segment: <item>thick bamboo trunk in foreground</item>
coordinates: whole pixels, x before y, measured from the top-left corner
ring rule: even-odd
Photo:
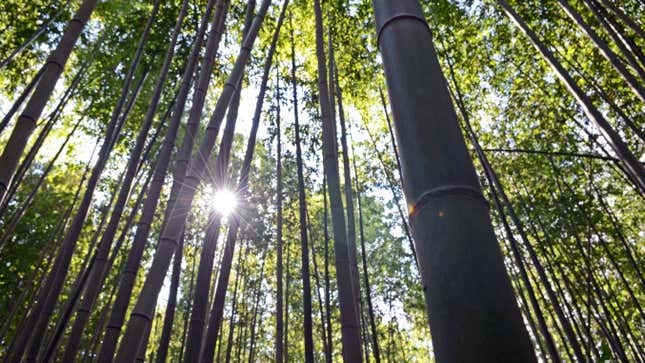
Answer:
[[[495,362],[509,360],[528,362],[536,362],[529,338],[524,326],[491,224],[487,203],[482,195],[476,174],[462,136],[433,45],[430,33],[418,0],[389,1],[374,0],[379,48],[382,55],[397,135],[405,184],[404,189],[410,212],[411,227],[419,261],[435,354],[437,362]]]

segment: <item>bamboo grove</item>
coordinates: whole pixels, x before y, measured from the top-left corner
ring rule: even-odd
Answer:
[[[33,1],[0,1],[0,358],[6,362],[500,362],[645,361],[645,3],[641,0],[460,1],[378,0],[99,0]]]

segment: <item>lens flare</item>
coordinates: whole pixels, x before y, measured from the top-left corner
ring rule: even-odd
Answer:
[[[233,213],[236,209],[238,204],[238,200],[236,195],[233,191],[226,189],[222,189],[214,191],[212,199],[212,208],[224,217],[228,216]]]

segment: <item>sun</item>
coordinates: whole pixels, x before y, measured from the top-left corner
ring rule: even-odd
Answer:
[[[211,207],[217,212],[224,217],[226,217],[233,213],[236,210],[238,203],[237,195],[232,191],[228,189],[221,189],[215,190],[212,194],[211,203]]]

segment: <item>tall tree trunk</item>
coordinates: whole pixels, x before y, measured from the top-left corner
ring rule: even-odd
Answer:
[[[233,215],[230,222],[219,273],[217,286],[210,315],[205,344],[200,358],[200,362],[212,362],[214,353],[214,343],[221,325],[225,299],[238,230],[241,223],[239,215]],[[256,138],[269,76],[280,30],[289,0],[285,0],[282,7],[264,65],[263,74],[250,133],[237,187],[238,194],[243,197],[247,194],[249,175],[255,147]],[[250,30],[245,43],[255,34],[253,28],[261,22],[264,17],[270,1],[264,0]]]
[[[57,48],[53,50],[44,66],[43,73],[23,112],[19,117],[0,157],[0,201],[2,200],[12,178],[24,149],[51,94],[62,72],[72,50],[86,23],[89,19],[99,0],[84,0],[65,31]]]
[[[188,298],[187,300],[186,298],[187,304],[186,308],[183,314],[184,318],[182,332],[181,346],[179,352],[178,357],[178,361],[181,361],[182,356],[183,357],[186,340],[190,313],[192,300]],[[193,258],[191,265],[191,277],[190,279],[188,293],[183,295],[188,297],[192,296],[194,287],[195,267],[195,255],[194,253]]]
[[[318,266],[316,256],[315,239],[310,218],[307,214],[307,225],[309,233],[310,244],[314,275],[315,286],[314,288],[316,292],[319,307],[321,335],[323,339],[323,350],[327,356],[329,349],[327,336],[326,332],[325,312],[323,300],[322,296],[320,292],[321,288],[320,279],[318,273]]]
[[[611,147],[625,165],[628,171],[638,184],[640,190],[645,192],[645,169],[642,165],[630,150],[617,132],[612,127],[588,97],[548,49],[545,45],[505,0],[497,0],[497,3],[502,7],[509,17],[529,38],[531,42],[541,55],[545,61],[549,64],[571,94],[576,100],[584,111],[589,120],[596,126]]]
[[[298,180],[299,216],[301,247],[301,275],[303,286],[303,306],[305,362],[313,363],[314,359],[314,351],[312,321],[312,308],[311,287],[309,265],[308,232],[307,234],[307,209],[301,143],[299,120],[297,110],[294,110],[294,119],[296,155],[297,172]],[[295,56],[293,53],[293,33],[292,36],[292,60]],[[279,92],[278,95],[278,113],[277,117],[279,121]]]
[[[645,40],[645,32],[638,24],[616,5],[610,1],[604,0],[600,0],[601,3],[618,17],[625,24],[629,27],[643,40]]]
[[[58,249],[63,239],[59,237],[65,229],[75,206],[77,202],[84,183],[91,169],[92,162],[96,149],[96,144],[86,165],[83,174],[71,202],[63,216],[53,230],[50,240],[50,245],[48,249],[43,249],[43,252],[47,252],[46,264],[42,269],[42,273],[33,294],[37,294],[45,280],[48,274],[49,268],[53,261],[51,257]],[[6,333],[9,328],[13,316],[15,312],[24,302],[24,297],[19,297],[15,304],[8,318],[4,318],[5,322],[0,331],[0,340],[5,342],[9,341],[6,337]],[[30,284],[32,284],[31,280],[23,290],[24,293],[31,290]],[[30,302],[28,308],[25,312],[25,318],[28,313],[29,309],[32,308],[33,302]],[[11,351],[11,347],[6,351]],[[42,262],[38,266],[42,266]],[[21,329],[16,332],[23,331]]]
[[[172,117],[160,149],[157,163],[151,185],[142,210],[142,214],[139,220],[136,233],[128,256],[124,272],[119,283],[119,289],[117,293],[98,358],[99,362],[111,362],[115,351],[117,342],[134,285],[137,272],[146,244],[161,192],[169,165],[171,156],[184,107],[193,77],[193,73],[211,12],[216,0],[210,0],[200,21],[200,25],[187,63],[184,69],[180,89],[177,96]],[[167,59],[174,55],[174,49],[188,6],[188,0],[184,0],[173,32],[173,36],[166,55]]]
[[[235,282],[233,290],[233,294],[231,302],[231,314],[229,324],[229,328],[227,342],[227,346],[225,356],[225,361],[226,363],[230,362],[231,352],[232,352],[233,340],[236,323],[236,319],[238,319],[238,297],[237,297],[240,279],[245,269],[241,262],[246,260],[246,253],[240,253],[239,259],[236,265],[236,275]],[[248,245],[246,249],[248,252]],[[220,338],[222,335],[220,333]]]
[[[291,278],[290,254],[289,245],[288,240],[285,246],[286,250],[286,274],[284,306],[285,306],[284,317],[284,362],[289,362],[289,309]]]
[[[365,240],[361,194],[360,184],[358,180],[358,173],[356,165],[355,154],[354,154],[352,159],[353,163],[355,178],[357,200],[359,228],[359,233],[361,248],[362,264],[366,299],[369,317],[369,322],[371,330],[372,341],[374,358],[377,363],[381,361],[379,344],[378,341],[378,333],[372,299],[371,288],[367,266],[367,254],[365,246]]]
[[[74,287],[69,294],[68,300],[64,309],[59,312],[59,319],[52,337],[46,346],[47,347],[41,359],[45,361],[49,361],[54,356],[54,352],[57,348],[61,338],[73,313],[73,310],[77,308],[77,304],[85,288],[94,283],[102,287],[108,276],[107,272],[100,280],[95,282],[91,281],[91,274],[96,265],[101,247],[100,242],[97,249],[92,255],[88,265],[82,267]],[[124,226],[113,250],[109,257],[105,257],[108,266],[114,266],[119,251],[127,233],[132,224],[140,206],[152,176],[152,169],[144,181],[140,183],[141,175],[134,184],[140,184],[141,187],[137,197],[133,204]],[[101,228],[99,228],[88,253],[88,256],[94,249],[94,243],[98,241],[99,232]],[[101,222],[102,227],[103,221],[107,220],[107,215],[104,215]],[[123,184],[124,174],[121,178],[119,185]],[[68,342],[72,338],[68,337]],[[115,204],[111,201],[110,205]],[[122,269],[118,268],[119,272]]]
[[[497,361],[503,357],[512,357],[519,361],[532,362],[536,360],[524,326],[492,227],[486,203],[480,188],[473,164],[460,131],[458,122],[434,48],[430,33],[418,0],[392,2],[374,0],[378,41],[382,56],[396,129],[405,184],[404,189],[410,210],[411,226],[418,255],[436,361],[471,361],[488,362]],[[471,308],[472,298],[477,300],[477,310]]]
[[[250,337],[249,355],[248,362],[251,363],[255,362],[254,358],[256,345],[256,328],[258,324],[258,316],[262,317],[262,308],[260,305],[260,301],[262,298],[262,282],[264,275],[264,271],[266,259],[266,249],[262,256],[262,263],[256,291],[255,301],[253,309],[253,313],[251,322]]]
[[[64,283],[74,250],[86,218],[95,190],[114,144],[115,135],[119,134],[127,116],[127,112],[121,115],[121,109],[125,102],[130,81],[139,62],[141,53],[137,52],[132,63],[126,79],[121,97],[113,111],[112,118],[107,127],[104,140],[99,153],[99,157],[93,169],[82,200],[70,228],[67,233],[55,262],[54,268],[50,274],[52,274],[52,282],[46,297],[38,302],[30,318],[29,329],[24,329],[19,338],[19,343],[10,361],[19,361],[29,343],[30,347],[27,362],[36,360],[41,347],[42,341],[47,330],[48,323]],[[133,104],[146,77],[147,71],[141,76],[129,104]],[[145,32],[141,38],[138,50],[142,51],[146,38]]]
[[[169,345],[171,338],[175,314],[178,290],[181,272],[181,264],[183,256],[183,237],[182,239],[182,243],[174,257],[170,289],[167,306],[165,311],[164,320],[160,342],[158,346],[156,358],[156,363],[165,363],[167,358]]]
[[[606,18],[606,13],[596,1],[590,0],[584,0],[584,3],[589,10],[593,13],[596,19],[609,35],[629,66],[638,73],[641,79],[645,79],[645,72],[643,60],[637,56],[632,48],[624,42],[624,38],[616,30],[613,25],[609,23],[610,19]]]
[[[283,314],[283,241],[283,191],[282,168],[281,120],[278,114],[276,120],[277,149],[276,152],[276,257],[276,335],[274,344],[276,363],[284,363],[283,355],[284,341],[283,323],[284,319]],[[294,118],[298,118],[297,93],[295,75],[295,60],[293,34],[293,24],[290,17],[291,49],[293,97]],[[276,106],[279,107],[280,98],[279,95],[279,75],[276,71],[276,82],[275,86],[276,96]]]
[[[15,212],[10,221],[6,225],[2,238],[0,241],[0,251],[13,235],[14,230],[22,218],[33,201],[36,194],[49,174],[58,158],[67,145],[67,144],[76,131],[78,127],[85,118],[80,118],[73,127],[66,137],[54,156],[52,158],[47,166],[43,171],[36,184],[19,209]]]
[[[479,160],[483,167],[494,197],[495,204],[501,217],[514,255],[526,286],[531,301],[551,353],[553,360],[559,361],[552,338],[549,334],[541,312],[522,262],[521,257],[517,243],[508,224],[503,208],[507,209],[508,213],[520,236],[524,245],[528,251],[531,261],[537,272],[550,300],[550,304],[554,309],[563,328],[569,343],[572,347],[578,361],[584,361],[584,355],[571,326],[565,316],[542,265],[534,249],[529,240],[522,223],[516,213],[498,177],[480,146],[478,139],[470,123],[470,119],[465,106],[460,88],[454,75],[452,64],[449,59],[449,70],[456,92],[454,96],[463,119],[466,131],[477,153]]]
[[[630,87],[640,100],[645,102],[645,90],[638,80],[632,75],[618,58],[618,56],[611,50],[606,42],[584,21],[580,15],[570,4],[567,0],[558,0],[558,2],[563,9],[567,14],[581,29],[587,37],[589,37],[600,52],[612,65]]]
[[[199,359],[209,298],[215,250],[217,246],[222,217],[216,210],[212,210],[207,221],[206,234],[202,247],[197,275],[190,321],[188,333],[188,340],[184,360],[188,362],[195,362]],[[207,176],[208,179],[212,178],[213,189],[220,189],[226,183],[229,158],[237,116],[240,99],[241,81],[237,86],[232,97],[228,110],[226,124],[215,163],[215,171],[213,176]],[[250,0],[247,5],[243,39],[250,25],[255,7],[255,0]],[[224,11],[228,11],[229,1],[225,1],[225,7]]]
[[[219,128],[236,87],[239,82],[268,7],[271,0],[264,0],[244,42],[230,75],[222,90],[197,152],[192,159],[189,167],[190,171],[179,188],[178,196],[171,210],[165,226],[162,232],[152,263],[122,340],[117,357],[117,361],[127,361],[129,357],[134,356],[142,335],[150,321],[149,317],[154,310],[159,292],[163,284],[164,274],[168,269],[179,239],[184,228],[187,213],[191,206],[200,181],[204,174],[207,160],[213,150]]]
[[[347,141],[347,129],[344,112],[342,94],[338,79],[338,72],[332,50],[330,57],[332,64],[331,72],[333,77],[333,86],[336,91],[336,95],[338,102],[338,111],[341,130],[341,145],[343,165],[344,185],[344,190],[346,206],[347,224],[348,229],[347,233],[348,237],[348,248],[350,263],[350,267],[352,274],[352,283],[354,294],[354,298],[356,299],[357,315],[362,316],[362,310],[360,280],[357,258],[356,233],[356,227],[351,176],[351,169],[349,159],[349,149]]]
[[[67,11],[71,0],[67,0],[64,4],[61,4],[59,9],[56,13],[51,16],[49,20],[44,23],[26,40],[4,59],[0,61],[0,69],[6,67],[12,60],[32,43],[40,36],[61,16],[63,12]]]
[[[327,363],[332,363],[333,345],[331,310],[331,301],[330,278],[329,268],[330,238],[328,231],[328,213],[326,185],[325,177],[323,177],[323,210],[324,208],[323,217],[324,247],[324,259],[325,301],[325,314],[327,334],[327,349],[325,358]]]
[[[46,117],[47,120],[38,135],[35,141],[18,167],[13,178],[13,182],[6,193],[4,199],[0,204],[0,216],[5,212],[11,200],[13,199],[33,162],[49,134],[62,115],[63,110],[78,89],[79,84],[87,68],[82,67],[77,73],[65,91],[57,105],[50,115]]]
[[[22,91],[18,97],[13,103],[11,107],[7,113],[3,117],[2,121],[0,121],[0,135],[4,131],[16,112],[17,112],[24,102],[26,98],[30,95],[32,91],[39,81],[43,73],[44,68],[42,66],[32,79]]]
[[[132,185],[153,120],[163,88],[163,83],[157,83],[153,98],[153,102],[149,105],[147,113],[141,126],[126,167],[125,176],[121,182],[120,189],[116,202],[112,210],[108,224],[99,243],[94,265],[90,268],[87,286],[81,299],[81,303],[76,313],[76,318],[72,327],[63,356],[63,361],[73,361],[79,348],[85,327],[89,320],[92,311],[106,275],[109,271],[108,258],[113,241],[121,220],[121,216],[131,193]],[[158,12],[161,0],[156,0],[143,33],[149,33]],[[172,59],[167,52],[162,72],[166,73]],[[159,78],[165,80],[165,74]]]
[[[354,304],[357,300],[354,296],[352,280],[351,264],[342,198],[341,193],[334,122],[332,118],[326,63],[324,49],[322,12],[319,0],[315,0],[314,7],[316,22],[316,49],[318,68],[318,91],[322,119],[323,139],[324,166],[332,213],[336,270],[341,316],[341,326],[343,349],[343,357],[346,361],[360,363],[362,359],[360,330],[357,312],[359,308]]]

